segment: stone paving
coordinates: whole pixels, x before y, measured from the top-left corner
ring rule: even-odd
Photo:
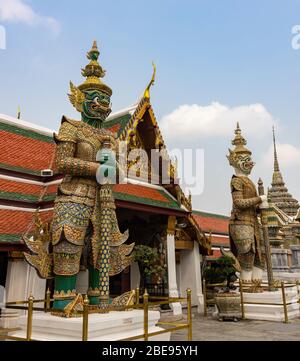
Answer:
[[[246,320],[241,320],[237,322],[227,321],[219,321],[211,315],[205,317],[193,312],[193,341],[300,341],[300,319],[291,320],[288,324],[277,322],[266,321]],[[172,333],[171,338],[172,341],[187,341],[187,330],[183,329]]]

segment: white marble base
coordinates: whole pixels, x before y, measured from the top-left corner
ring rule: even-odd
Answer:
[[[203,294],[199,294],[197,295],[198,297],[198,301],[197,312],[200,314],[204,314],[204,298]]]
[[[8,329],[17,328],[19,325],[19,318],[20,314],[17,310],[9,309],[2,309],[1,313],[0,322],[0,328],[4,328]]]
[[[245,316],[246,319],[261,320],[284,322],[284,310],[281,289],[273,292],[253,293],[243,293],[244,298]],[[300,316],[297,289],[296,287],[285,288],[288,315],[289,320],[297,318]],[[257,302],[257,304],[247,304],[247,302]],[[265,303],[271,303],[275,305],[268,305]]]
[[[115,341],[134,336],[140,335],[144,333],[143,320],[143,310],[132,310],[128,311],[111,312],[106,314],[90,314],[88,320],[88,340],[93,341]],[[33,322],[32,339],[43,341],[80,341],[82,338],[82,317],[76,318],[63,318],[40,312],[36,312],[33,316]],[[160,311],[149,311],[149,333],[161,330],[163,330],[155,325],[160,317]],[[14,336],[25,337],[27,318],[23,315],[19,321],[19,326],[23,329],[12,334]],[[150,341],[170,341],[170,333],[164,333],[156,336],[149,337]]]
[[[296,281],[300,281],[300,275],[299,271],[295,272],[285,272],[273,271],[273,275],[275,280],[279,280],[288,282],[295,283]],[[267,281],[267,274],[265,273],[263,277],[264,280]]]

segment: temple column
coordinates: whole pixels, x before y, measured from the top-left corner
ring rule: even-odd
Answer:
[[[27,262],[23,259],[13,259],[8,261],[8,265],[5,289],[6,302],[20,301],[27,300],[31,293],[35,299],[45,299],[46,284],[46,280],[39,277],[35,269],[27,264]],[[2,314],[1,327],[12,328],[18,326],[18,317],[25,312],[11,309],[3,309]],[[41,307],[44,305],[40,303],[41,304],[35,304],[36,307]]]
[[[168,281],[169,297],[178,297],[179,295],[177,285],[176,272],[176,268],[175,245],[175,231],[176,217],[170,215],[168,219],[167,238],[167,252],[168,274]],[[175,302],[170,305],[173,311],[173,314],[176,315],[182,314],[182,308],[180,302]]]
[[[180,268],[181,272],[180,283],[180,290],[183,295],[189,287],[192,292],[192,305],[197,306],[199,314],[204,312],[204,305],[202,289],[201,274],[201,268],[200,259],[199,246],[198,242],[194,241],[194,245],[192,250],[181,250],[180,255]]]
[[[140,274],[138,264],[137,262],[133,262],[130,266],[130,278],[131,290],[133,290],[140,287]]]

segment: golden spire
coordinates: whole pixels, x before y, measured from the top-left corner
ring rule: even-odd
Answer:
[[[288,215],[292,217],[296,215],[299,207],[298,201],[292,197],[292,196],[288,191],[279,168],[279,164],[277,156],[276,142],[275,137],[275,129],[273,125],[273,136],[274,158],[274,169],[272,179],[271,187],[268,191],[268,196],[274,204]]]
[[[235,147],[234,152],[237,153],[247,153],[251,154],[251,151],[246,148],[245,146],[247,143],[246,139],[242,136],[241,131],[239,124],[239,122],[237,122],[237,124],[235,132],[235,137],[232,141],[232,145],[236,146]]]
[[[273,134],[273,138],[274,154],[274,172],[279,171],[279,165],[277,155],[276,143],[275,136],[275,129],[274,124],[272,128]]]
[[[150,87],[154,84],[155,80],[156,72],[156,66],[153,61],[152,64],[153,68],[153,72],[152,77],[149,83],[144,92],[143,97],[147,99],[150,99]]]

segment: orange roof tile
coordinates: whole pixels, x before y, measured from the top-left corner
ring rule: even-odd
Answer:
[[[181,209],[176,200],[175,200],[162,189],[151,188],[146,186],[141,185],[127,184],[118,184],[113,187],[114,194],[116,199],[126,201],[145,204],[152,206],[162,207],[172,209],[181,210]]]
[[[21,182],[17,180],[12,180],[0,179],[0,199],[13,200],[29,202],[35,202],[44,200],[48,200],[55,197],[54,196],[57,192],[58,184],[54,184],[47,186],[35,184]]]
[[[212,236],[211,238],[211,242],[213,246],[216,245],[220,245],[229,246],[230,242],[228,237],[220,237]]]
[[[25,171],[27,170],[32,173],[39,173],[43,169],[49,168],[55,149],[55,144],[17,134],[11,133],[6,131],[0,130],[0,135],[1,139],[0,146],[0,165],[4,167],[6,166],[19,168]]]
[[[1,179],[0,180],[0,191],[3,192],[8,192],[19,193],[24,194],[39,195],[43,187],[42,185],[38,185],[9,180]]]
[[[221,252],[218,248],[218,250],[212,250],[213,253],[208,256],[207,259],[208,260],[214,260],[222,256]]]
[[[209,213],[197,211],[193,211],[193,214],[195,219],[201,228],[204,232],[210,232],[220,234],[228,234],[229,221],[229,217],[224,216],[216,214]]]
[[[120,131],[121,125],[119,124],[115,124],[115,125],[109,128],[106,129],[114,133],[118,133],[119,129]]]
[[[167,197],[154,188],[150,188],[145,186],[140,185],[128,184],[117,184],[113,187],[114,192],[120,193],[124,193],[130,195],[138,197],[143,197],[148,198],[162,202],[167,202],[169,201]]]
[[[16,210],[0,209],[0,234],[17,234],[21,235],[28,231],[31,231],[34,224],[34,220],[35,212],[28,212],[21,210]],[[51,210],[49,211],[41,211],[40,214],[42,221],[47,221],[51,218],[53,211]]]

